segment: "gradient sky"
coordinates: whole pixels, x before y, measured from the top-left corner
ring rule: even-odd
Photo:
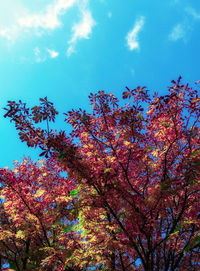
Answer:
[[[160,94],[165,94],[171,80],[176,79],[180,74],[183,78],[183,82],[188,82],[192,85],[200,79],[199,65],[200,61],[200,1],[192,0],[95,0],[0,0],[0,72],[1,94],[0,107],[4,107],[8,100],[21,100],[27,103],[30,107],[38,103],[38,98],[47,96],[54,104],[60,113],[55,126],[59,129],[68,129],[64,122],[62,113],[72,109],[81,107],[87,109],[89,105],[88,98],[89,93],[104,90],[111,92],[120,97],[126,86],[133,89],[139,85],[148,87],[152,93],[156,91]],[[21,160],[24,155],[30,155],[33,159],[37,159],[38,151],[27,148],[26,144],[20,142],[13,124],[3,117],[4,111],[0,109],[0,132],[1,152],[0,167],[7,166],[11,167],[13,160]]]

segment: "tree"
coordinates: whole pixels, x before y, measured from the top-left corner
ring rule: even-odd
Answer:
[[[70,196],[70,192],[74,187],[70,179],[66,183],[65,178],[60,176],[61,169],[57,166],[54,167],[41,159],[38,165],[25,158],[21,164],[16,161],[14,170],[4,169],[0,169],[1,189],[1,198],[3,199],[1,203],[0,240],[0,256],[3,262],[9,263],[11,267],[18,271],[23,270],[53,270],[60,270],[55,268],[74,265],[69,257],[78,245],[78,233],[73,235],[73,229],[77,216],[74,211],[75,199]]]
[[[181,77],[176,82],[172,80],[172,85],[169,89],[169,94],[158,97],[156,92],[152,100],[145,87],[131,90],[127,87],[122,98],[130,102],[121,106],[117,98],[112,94],[107,94],[103,91],[89,96],[93,111],[90,115],[81,109],[69,111],[66,115],[66,121],[72,125],[73,129],[68,137],[64,131],[57,132],[49,129],[49,121],[54,120],[57,113],[52,104],[45,99],[41,99],[42,104],[29,110],[24,103],[9,102],[5,116],[14,121],[21,140],[26,142],[29,146],[40,147],[48,163],[58,167],[67,172],[68,176],[63,184],[69,180],[74,185],[70,195],[76,199],[77,231],[73,233],[79,245],[72,254],[76,260],[71,266],[72,270],[86,270],[91,267],[95,266],[96,270],[141,270],[149,271],[160,270],[198,270],[200,266],[199,260],[200,248],[200,235],[199,231],[200,221],[199,195],[200,169],[200,130],[199,126],[200,110],[200,99],[197,91],[187,85],[181,84]],[[35,124],[42,120],[47,120],[47,130],[36,128]],[[60,265],[61,271],[67,268]],[[46,192],[51,194],[51,188]],[[63,194],[68,192],[63,188]],[[63,259],[68,259],[64,253]]]

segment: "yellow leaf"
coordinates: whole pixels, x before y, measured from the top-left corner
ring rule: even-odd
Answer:
[[[11,232],[7,230],[3,230],[5,231],[1,231],[0,234],[0,240],[5,240],[3,239],[9,238],[13,236],[12,232]]]
[[[19,230],[16,235],[16,237],[20,239],[24,239],[25,235],[24,237],[24,234],[22,230]]]
[[[39,197],[43,195],[45,192],[45,190],[43,189],[38,189],[35,195],[35,197]]]
[[[126,141],[124,141],[124,144],[127,146],[131,145],[130,144],[130,142]]]
[[[154,197],[153,196],[149,196],[147,199],[148,202],[153,202],[154,201]]]
[[[158,151],[153,151],[151,154],[156,157],[158,157]]]
[[[38,159],[38,164],[44,164],[45,160],[44,159],[40,159],[39,161]]]
[[[70,198],[72,197],[62,196],[58,196],[56,199],[57,202],[67,202],[72,199]]]
[[[113,161],[114,163],[115,157],[109,157],[109,159],[112,163]]]
[[[5,196],[4,195],[0,195],[0,197],[3,201],[5,198]]]
[[[18,169],[16,167],[14,170],[14,173],[18,173]]]
[[[27,217],[29,220],[37,221],[37,217],[36,216],[32,214],[28,214]]]
[[[7,201],[3,203],[5,209],[6,208],[11,208],[9,207],[13,204],[12,203],[11,201]]]

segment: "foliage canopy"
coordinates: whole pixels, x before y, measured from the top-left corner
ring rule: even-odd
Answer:
[[[1,263],[6,260],[16,270],[89,270],[93,267],[97,270],[134,270],[139,271],[196,270],[200,269],[199,257],[200,251],[200,210],[199,206],[200,194],[200,130],[199,126],[200,110],[200,100],[197,90],[182,84],[180,79],[173,81],[168,94],[160,97],[156,94],[151,99],[145,87],[131,90],[127,87],[122,98],[128,102],[122,106],[114,95],[102,91],[89,96],[93,110],[91,114],[81,109],[69,111],[66,115],[66,120],[74,128],[68,137],[64,131],[57,132],[49,128],[49,122],[54,121],[57,112],[47,98],[41,99],[41,104],[30,109],[24,103],[9,101],[5,116],[15,123],[21,140],[26,142],[28,146],[41,148],[44,159],[35,164],[27,158],[21,164],[16,161],[14,170],[0,169],[1,192],[0,227],[0,253]],[[47,121],[47,130],[37,127],[40,121]],[[67,177],[63,177],[62,172],[67,172]]]

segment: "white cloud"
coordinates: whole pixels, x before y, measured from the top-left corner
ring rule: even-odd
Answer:
[[[173,28],[168,37],[170,39],[168,40],[175,41],[182,40],[185,42],[187,42],[189,40],[191,32],[192,32],[195,21],[193,20],[200,20],[200,13],[198,13],[195,9],[191,7],[187,7],[186,9],[185,7],[185,12],[187,13],[184,20],[180,23],[177,23]],[[192,18],[188,16],[191,15],[192,17]]]
[[[21,57],[21,61],[25,62],[34,63],[42,63],[48,60],[49,59],[53,59],[59,56],[59,52],[58,52],[55,50],[47,48],[42,48],[38,46],[36,46],[33,50],[33,54],[25,57]]]
[[[191,16],[195,19],[200,19],[200,13],[198,13],[195,9],[191,7],[187,7],[185,10],[188,14],[193,15]]]
[[[48,52],[50,56],[50,58],[54,58],[58,57],[59,53],[57,51],[49,49],[47,49]]]
[[[68,33],[68,47],[67,54],[68,56],[75,52],[75,48],[78,41],[82,39],[89,39],[89,37],[95,24],[95,20],[93,19],[91,11],[89,8],[89,0],[49,0],[50,4],[44,5],[38,12],[34,12],[27,8],[21,4],[22,0],[19,0],[20,4],[18,10],[17,8],[13,9],[12,4],[13,0],[6,0],[10,5],[6,4],[6,9],[9,16],[5,16],[5,18],[9,17],[9,24],[8,21],[3,25],[1,18],[1,9],[0,12],[0,36],[8,41],[13,43],[19,39],[32,35],[41,36],[62,26],[62,20],[61,16],[65,14],[70,8],[75,7],[77,8],[77,17],[81,17],[79,22],[75,17],[75,23],[72,22],[71,37]],[[47,52],[48,52],[50,57],[54,58],[58,56],[58,52],[52,50],[48,51],[45,49],[46,51],[46,58],[48,57]],[[38,62],[42,62],[43,58],[39,57],[39,52],[35,47],[34,53]],[[46,48],[50,48],[47,44]]]
[[[62,25],[60,18],[60,16],[64,14],[67,10],[75,5],[79,0],[54,0],[52,4],[47,5],[43,10],[37,13],[33,13],[25,7],[19,7],[18,12],[14,12],[13,9],[10,10],[11,4],[7,5],[7,11],[9,8],[11,15],[10,13],[10,17],[14,16],[14,20],[10,20],[9,24],[4,25],[0,24],[0,35],[5,38],[9,40],[14,40],[19,37],[19,33],[31,31],[35,30],[37,34],[41,34],[41,30],[53,30],[57,28]]]
[[[13,25],[16,21],[18,17],[23,16],[26,12],[27,11],[23,4],[22,5],[21,0],[16,1],[10,0],[1,0],[0,3],[0,27],[3,28]]]
[[[46,7],[45,12],[41,13],[31,14],[31,13],[26,16],[23,17],[18,19],[18,23],[20,27],[29,28],[40,28],[53,30],[61,25],[61,21],[59,20],[59,16],[63,14],[68,9],[74,5],[77,1],[78,0],[56,0],[58,1],[54,1],[54,4],[50,4]]]
[[[169,35],[169,39],[173,41],[176,41],[180,39],[184,39],[185,40],[186,33],[186,29],[184,24],[178,23],[180,24],[175,25],[170,34]]]
[[[27,10],[23,5],[20,0],[19,1],[7,0],[5,1],[0,1],[0,36],[10,41],[11,43],[17,36],[19,31],[19,27],[17,23],[17,21],[20,16],[24,16],[26,14]]]
[[[83,14],[82,20],[77,25],[76,23],[73,27],[73,35],[69,43],[73,43],[77,41],[77,40],[82,38],[87,39],[89,38],[89,34],[90,34],[94,25],[95,24],[90,12],[91,11],[84,11]]]
[[[89,35],[90,35],[95,24],[96,24],[91,14],[90,10],[89,10],[84,7],[83,7],[81,11],[82,15],[81,21],[73,25],[72,30],[73,33],[71,38],[68,43],[69,45],[69,47],[67,51],[67,56],[70,56],[74,51],[75,53],[75,46],[78,40],[81,39],[89,39]]]
[[[127,44],[129,48],[131,51],[137,49],[139,49],[138,34],[142,29],[144,25],[145,19],[142,15],[139,20],[137,20],[132,30],[128,33],[126,38],[127,42]]]
[[[12,40],[15,35],[17,31],[17,30],[16,28],[10,29],[6,27],[2,28],[0,30],[0,36],[3,36],[1,37],[8,39],[6,40],[12,41]]]

